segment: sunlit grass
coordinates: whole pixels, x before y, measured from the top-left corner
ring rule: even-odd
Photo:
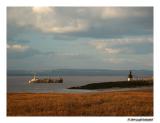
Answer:
[[[152,91],[128,91],[124,92],[102,92],[96,93],[74,94],[66,94],[54,93],[42,94],[20,93],[11,93],[7,94],[7,115],[10,116],[152,116],[153,114],[153,95]]]

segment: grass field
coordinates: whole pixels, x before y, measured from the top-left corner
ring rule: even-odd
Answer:
[[[39,94],[25,93],[8,93],[7,96],[7,116],[153,116],[153,95],[152,90],[143,90],[145,91],[140,91],[108,92],[89,93],[73,94],[48,93],[44,94],[44,93]]]

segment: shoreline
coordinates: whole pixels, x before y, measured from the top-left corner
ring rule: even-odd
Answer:
[[[48,93],[40,92],[37,93],[33,92],[7,92],[7,95],[14,94],[33,94],[34,95],[43,94],[47,95],[48,94],[56,94],[63,95],[61,94],[70,95],[70,94],[73,95],[71,94],[76,95],[82,95],[91,94],[106,93],[110,93],[114,92],[112,93],[125,92],[148,92],[146,91],[151,92],[153,92],[153,88],[141,88],[143,89],[139,88],[134,88],[130,90],[117,90],[109,91],[105,89],[106,90],[98,89],[97,91],[91,92],[86,92],[82,93],[84,92],[80,93],[72,93],[58,92],[46,92]]]
[[[153,89],[153,80],[146,80],[142,81],[130,81],[132,82],[124,81],[118,81],[108,82],[104,82],[92,83],[80,86],[73,86],[72,88],[72,86],[68,88],[63,88],[56,90],[52,89],[54,90],[43,91],[43,90],[34,91],[32,90],[20,91],[9,91],[6,93],[88,93],[105,92],[111,92],[122,91],[139,90],[143,90],[148,88],[149,89]],[[40,83],[34,83],[38,85]]]
[[[138,87],[136,88],[116,88],[112,89],[114,88],[108,89],[98,89],[92,90],[78,89],[66,89],[69,91],[61,91],[47,92],[7,92],[7,94],[82,94],[95,93],[108,92],[106,93],[113,92],[120,92],[135,91],[142,91],[149,90],[153,91],[153,87]]]
[[[93,83],[80,86],[75,86],[67,88],[69,89],[84,89],[89,90],[104,89],[119,88],[129,88],[144,87],[153,87],[153,80],[135,80],[133,81],[119,81],[111,82],[107,82]]]

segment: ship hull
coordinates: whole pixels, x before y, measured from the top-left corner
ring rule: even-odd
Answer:
[[[63,83],[63,79],[40,79],[33,81],[29,81],[29,83]]]

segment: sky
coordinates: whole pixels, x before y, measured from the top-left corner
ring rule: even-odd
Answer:
[[[59,69],[112,69],[116,70],[143,69],[153,70],[153,7],[8,7],[7,10],[7,69],[12,70],[36,70]]]

